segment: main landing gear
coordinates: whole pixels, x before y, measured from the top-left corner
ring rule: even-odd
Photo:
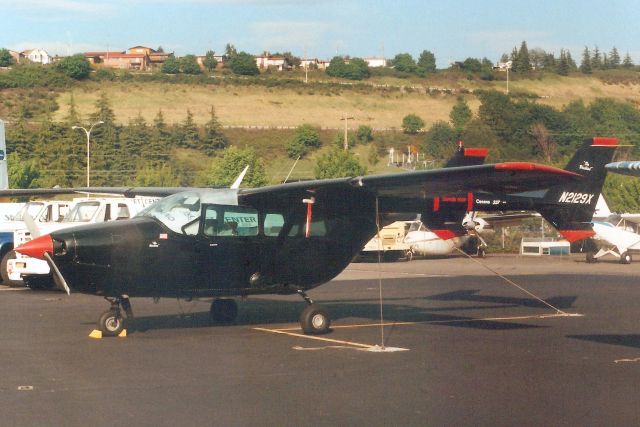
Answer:
[[[330,329],[331,320],[327,312],[323,307],[316,305],[304,291],[298,289],[297,293],[306,301],[308,305],[302,312],[300,316],[300,324],[302,329],[305,334],[316,335],[328,333]]]
[[[132,320],[134,317],[129,299],[127,295],[121,295],[123,296],[113,298],[105,297],[106,300],[110,302],[111,307],[100,315],[98,322],[98,327],[104,336],[118,336],[123,331],[125,324],[125,319],[122,314],[126,314],[127,320]]]

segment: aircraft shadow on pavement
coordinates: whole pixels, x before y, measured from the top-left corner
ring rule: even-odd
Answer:
[[[595,335],[569,335],[566,337],[570,338],[594,342],[604,344],[608,344],[617,345],[635,348],[640,348],[640,334],[603,334],[599,335],[593,334]]]
[[[150,330],[236,326],[266,325],[267,327],[291,323],[297,325],[300,314],[305,306],[305,302],[261,299],[239,302],[239,313],[235,322],[221,323],[211,323],[208,311],[193,312],[189,314],[180,314],[136,317],[133,327],[134,331],[142,332]],[[492,309],[491,317],[509,316],[496,310],[518,306],[541,308],[547,308],[543,305],[537,305],[525,298],[519,299],[510,299],[502,305],[470,305],[462,307],[423,307],[399,303],[400,300],[406,302],[408,298],[385,299],[383,310],[385,322],[404,322],[433,323],[439,325],[491,330],[502,330],[536,328],[543,326],[512,321],[484,320],[471,316],[440,313],[444,311],[470,310],[472,311]],[[328,310],[334,322],[347,318],[366,319],[372,323],[379,322],[380,310],[377,299],[350,301],[321,301],[322,305]],[[461,292],[461,296],[472,295],[468,292]],[[543,314],[537,311],[530,315]],[[491,296],[484,302],[491,301]],[[492,299],[499,301],[499,296]],[[419,298],[423,300],[430,298]]]

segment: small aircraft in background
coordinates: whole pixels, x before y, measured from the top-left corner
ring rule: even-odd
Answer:
[[[233,320],[237,314],[237,305],[232,297],[262,294],[299,294],[308,304],[299,317],[302,330],[309,334],[327,333],[330,328],[330,314],[307,296],[306,291],[329,281],[340,273],[373,235],[385,224],[419,212],[427,219],[433,212],[432,199],[441,194],[460,196],[479,191],[502,195],[547,189],[553,186],[582,180],[581,174],[532,163],[516,162],[486,165],[464,166],[391,174],[297,182],[257,188],[191,188],[96,188],[0,191],[0,196],[21,196],[37,194],[60,194],[72,191],[96,194],[122,194],[128,196],[166,196],[133,219],[70,228],[39,237],[16,249],[24,254],[48,261],[58,288],[102,296],[110,302],[110,308],[99,317],[98,326],[105,335],[117,335],[123,330],[125,318],[133,318],[129,297],[215,298],[209,311],[214,320]]]

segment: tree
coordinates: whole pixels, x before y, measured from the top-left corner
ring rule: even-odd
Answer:
[[[67,76],[75,80],[80,80],[84,79],[88,77],[91,70],[90,64],[83,54],[78,54],[65,58],[55,64],[55,68]]]
[[[367,63],[361,58],[351,58],[348,63],[342,57],[336,56],[331,61],[325,72],[330,76],[344,78],[352,80],[361,80],[370,76],[370,71]]]
[[[408,53],[401,53],[397,54],[391,62],[392,66],[398,71],[408,73],[415,73],[417,70],[417,65],[415,61],[412,56]]]
[[[620,54],[618,53],[618,49],[614,46],[609,53],[609,65],[613,68],[620,68]]]
[[[564,76],[568,76],[570,71],[570,66],[566,53],[565,49],[561,49],[560,56],[556,69],[556,72],[560,75]]]
[[[436,159],[444,159],[450,157],[456,149],[456,137],[454,129],[447,123],[442,121],[438,121],[432,125],[430,129],[426,133],[425,141],[423,145],[423,151],[429,154]]]
[[[531,131],[536,142],[547,163],[550,164],[557,147],[555,143],[551,138],[551,134],[544,124],[540,122],[535,122],[531,127]]]
[[[449,116],[452,124],[457,133],[461,133],[464,129],[467,124],[472,118],[472,112],[468,105],[462,97],[459,97],[455,105],[453,106]]]
[[[41,174],[36,165],[34,159],[22,161],[16,152],[7,155],[9,186],[11,188],[25,189],[28,188],[37,188],[40,186],[38,182],[41,176]]]
[[[210,113],[210,119],[204,126],[204,136],[203,140],[204,150],[208,155],[212,155],[217,150],[225,148],[229,142],[222,130],[222,126],[218,120],[213,106],[211,106]]]
[[[402,128],[404,133],[409,134],[417,134],[425,125],[424,120],[420,117],[414,114],[410,114],[403,117]]]
[[[331,149],[328,153],[323,154],[318,160],[315,169],[315,175],[316,179],[322,179],[359,176],[367,173],[366,167],[362,166],[356,157],[352,152],[335,147]]]
[[[417,66],[425,72],[432,73],[436,71],[436,60],[435,55],[431,52],[427,50],[423,50],[418,59]]]
[[[255,57],[245,52],[240,52],[230,57],[225,66],[228,66],[232,70],[234,74],[252,76],[259,75],[259,70],[256,63]]]
[[[519,72],[528,72],[532,70],[529,53],[527,46],[526,41],[522,41],[520,48],[517,53],[516,60],[514,64],[514,71]]]
[[[225,59],[229,59],[236,55],[237,55],[237,51],[234,45],[229,43],[227,43],[225,47]]]
[[[463,61],[462,68],[464,71],[472,73],[480,72],[482,69],[482,64],[479,59],[469,57]]]
[[[629,53],[627,52],[624,59],[622,64],[623,68],[628,69],[633,68],[634,64],[631,58]]]
[[[249,168],[242,183],[242,187],[258,187],[266,185],[268,182],[265,171],[264,166],[253,149],[247,148],[242,150],[234,147],[230,147],[224,150],[224,154],[222,158],[214,160],[207,176],[207,185],[216,186],[230,186],[247,165]]]
[[[195,75],[203,73],[198,63],[195,55],[187,55],[179,59],[181,73]]]
[[[321,143],[318,130],[310,124],[303,124],[297,128],[292,138],[288,141],[286,150],[289,157],[292,158],[303,157],[311,150],[320,147]]]
[[[585,48],[583,52],[582,59],[579,69],[583,74],[591,74],[592,72],[591,59],[590,53],[588,47],[585,46]]]
[[[591,61],[592,68],[597,70],[603,68],[603,65],[602,56],[600,52],[598,47],[596,46],[593,51],[593,55]]]
[[[215,52],[211,50],[210,50],[206,52],[205,57],[203,61],[203,64],[206,70],[210,72],[216,69],[217,65],[217,61],[215,58]]]
[[[165,74],[178,74],[180,71],[180,64],[173,53],[170,53],[164,63],[162,64],[161,68],[161,72]]]
[[[373,140],[373,131],[371,127],[366,125],[360,125],[357,130],[356,133],[356,138],[359,143],[363,144],[367,144]]]
[[[0,49],[0,67],[9,67],[15,64],[15,60],[7,49],[3,48],[4,49]]]

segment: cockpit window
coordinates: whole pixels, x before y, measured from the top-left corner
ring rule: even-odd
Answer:
[[[80,202],[75,205],[69,213],[64,219],[63,222],[87,222],[91,220],[100,206],[100,201],[87,201],[85,202]]]
[[[192,235],[197,233],[201,207],[199,194],[196,192],[181,192],[165,198],[148,207],[137,215],[156,218],[170,229],[178,233]]]
[[[28,202],[18,211],[14,217],[14,221],[23,221],[25,213],[27,213],[33,218],[37,218],[35,217],[39,214],[45,203],[37,202]]]

